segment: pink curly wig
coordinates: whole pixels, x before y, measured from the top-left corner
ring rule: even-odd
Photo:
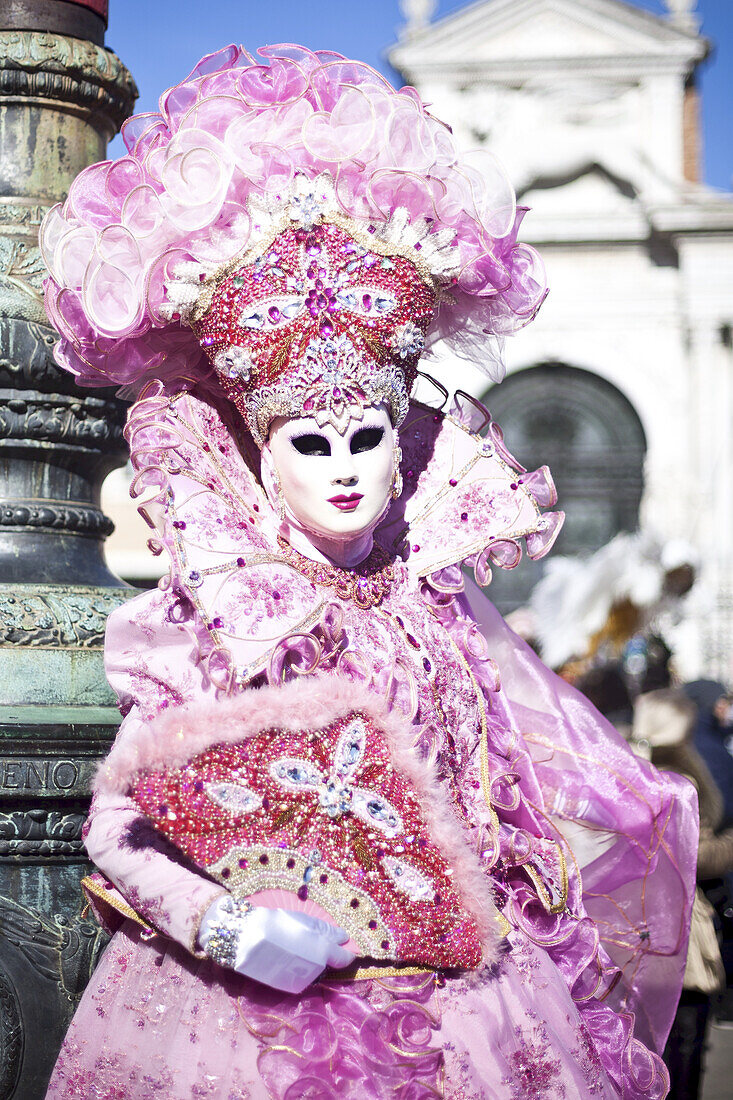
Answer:
[[[498,381],[502,376],[501,339],[531,321],[546,294],[543,267],[535,251],[515,239],[525,210],[516,206],[514,193],[500,168],[487,153],[459,154],[448,128],[430,115],[412,87],[396,91],[370,67],[338,55],[287,45],[259,49],[260,63],[235,45],[203,58],[188,77],[161,96],[159,113],[135,115],[122,127],[127,156],[88,167],[75,179],[66,202],[50,211],[41,229],[41,247],[50,275],[45,284],[47,313],[61,335],[56,360],[87,386],[118,384],[137,392],[153,377],[177,387],[214,381],[213,370],[191,330],[166,314],[166,280],[179,262],[225,263],[248,246],[247,199],[256,194],[276,193],[298,172],[313,177],[326,170],[332,175],[344,214],[372,223],[384,221],[400,206],[412,220],[428,218],[435,230],[454,229],[461,268],[428,333],[428,346],[440,339]]]

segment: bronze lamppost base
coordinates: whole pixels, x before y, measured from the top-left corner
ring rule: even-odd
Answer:
[[[88,164],[104,158],[107,144],[131,110],[137,93],[132,78],[115,54],[104,48],[105,0],[5,0],[0,9],[0,1100],[41,1100],[66,1026],[104,940],[95,924],[82,916],[78,882],[87,869],[80,837],[94,766],[115,733],[118,717],[103,671],[102,648],[106,615],[131,593],[106,567],[101,547],[112,526],[99,507],[101,483],[108,472],[124,462],[123,407],[111,393],[83,392],[52,361],[55,336],[44,313],[42,298],[43,267],[37,243],[39,222],[49,206],[64,198],[73,177]]]

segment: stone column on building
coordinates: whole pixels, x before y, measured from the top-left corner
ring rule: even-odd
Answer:
[[[731,441],[730,425],[733,418],[733,358],[725,329],[714,315],[692,314],[689,320],[690,406],[690,458],[695,499],[690,509],[691,531],[684,532],[700,550],[701,604],[699,610],[701,656],[704,673],[728,682],[732,677],[731,654],[733,650],[733,583],[731,549],[733,545],[733,445]]]
[[[112,739],[118,718],[103,672],[102,647],[106,614],[131,593],[105,566],[102,543],[111,526],[99,507],[101,480],[124,461],[123,408],[111,392],[81,391],[51,358],[56,336],[44,314],[42,293],[43,267],[36,237],[43,214],[65,196],[72,180],[87,164],[104,159],[107,145],[131,110],[137,93],[131,75],[114,53],[104,47],[108,0],[4,0],[0,6],[0,1100],[41,1100],[65,1029],[103,942],[95,923],[83,917],[79,881],[86,869],[80,835],[95,763]]]

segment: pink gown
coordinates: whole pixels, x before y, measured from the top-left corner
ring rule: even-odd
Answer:
[[[170,585],[130,601],[109,619],[107,671],[124,713],[117,752],[147,724],[180,707],[216,708],[259,684],[298,680],[306,729],[313,674],[345,678],[376,694],[413,726],[418,753],[435,763],[440,786],[470,848],[479,857],[509,929],[502,947],[475,972],[390,973],[351,980],[327,973],[301,996],[285,995],[223,970],[195,951],[200,916],[222,889],[149,834],[129,797],[101,792],[95,796],[85,842],[106,878],[94,899],[99,913],[117,916],[114,936],[88,986],[60,1054],[49,1088],[48,1100],[94,1100],[307,1098],[493,1100],[664,1097],[669,1086],[660,1051],[675,1009],[684,959],[695,863],[695,795],[690,785],[640,762],[580,695],[547,671],[458,567],[467,560],[485,583],[490,564],[512,565],[522,537],[535,557],[549,547],[557,522],[538,511],[554,499],[547,472],[525,473],[512,462],[494,425],[483,441],[472,431],[467,409],[448,418],[416,405],[401,434],[407,490],[377,534],[387,548],[408,529],[408,544],[384,599],[365,609],[285,558],[276,538],[277,522],[217,411],[190,396],[173,401],[161,395],[139,403],[132,415],[131,448],[148,514],[172,560]]]

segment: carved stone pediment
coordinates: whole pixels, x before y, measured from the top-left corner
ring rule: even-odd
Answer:
[[[466,70],[489,63],[504,72],[516,63],[525,69],[529,62],[563,71],[571,59],[586,69],[590,63],[612,68],[633,64],[637,66],[660,65],[675,68],[688,68],[703,58],[708,50],[707,43],[692,32],[645,12],[611,0],[486,0],[485,4],[474,4],[422,29],[390,52],[390,60],[395,67],[409,74],[449,67]]]

